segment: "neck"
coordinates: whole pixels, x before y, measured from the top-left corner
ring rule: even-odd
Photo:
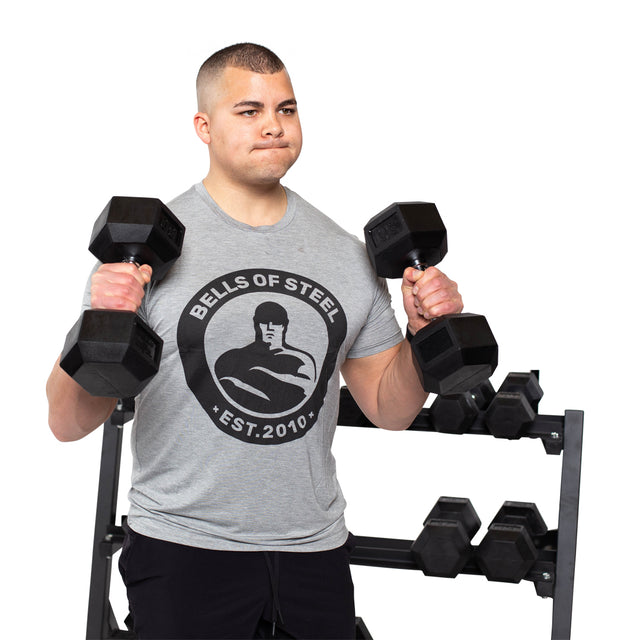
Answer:
[[[229,216],[238,221],[253,226],[270,226],[275,224],[285,215],[287,206],[287,198],[285,190],[279,182],[273,184],[250,186],[244,185],[240,186],[222,183],[216,179],[209,173],[203,181],[203,185],[214,200]]]

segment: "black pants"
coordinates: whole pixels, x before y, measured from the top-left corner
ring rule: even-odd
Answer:
[[[231,639],[280,638],[342,640],[355,638],[355,617],[352,580],[349,565],[352,535],[342,547],[330,551],[306,553],[276,552],[236,552],[207,550],[158,540],[141,535],[126,527],[127,534],[119,562],[119,568],[126,587],[135,631],[141,640]]]

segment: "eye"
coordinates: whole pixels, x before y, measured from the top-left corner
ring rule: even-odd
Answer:
[[[293,115],[296,113],[296,109],[291,107],[285,107],[280,110],[280,112],[284,115]]]
[[[239,115],[246,117],[252,117],[256,115],[257,114],[257,110],[255,109],[249,109],[251,110],[242,111]]]

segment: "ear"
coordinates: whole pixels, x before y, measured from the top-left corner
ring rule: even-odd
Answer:
[[[209,117],[206,113],[202,112],[198,112],[194,117],[194,125],[196,133],[198,136],[205,144],[209,145],[211,141],[210,128],[210,121]]]

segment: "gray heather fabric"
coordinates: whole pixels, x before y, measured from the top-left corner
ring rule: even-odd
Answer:
[[[344,359],[373,355],[403,340],[392,310],[386,284],[372,273],[364,245],[289,189],[286,215],[275,226],[251,227],[228,217],[214,202],[200,182],[167,205],[187,227],[182,255],[165,279],[149,287],[139,313],[165,342],[160,371],[137,399],[132,435],[133,466],[129,521],[133,529],[142,534],[186,545],[221,550],[321,551],[340,546],[348,537],[344,519],[345,501],[337,480],[335,461],[330,451],[337,421],[340,367]]]

